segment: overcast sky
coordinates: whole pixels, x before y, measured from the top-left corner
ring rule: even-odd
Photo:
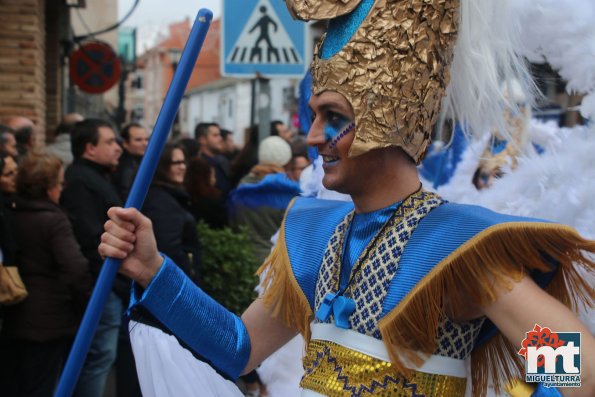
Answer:
[[[221,5],[223,0],[140,0],[139,4],[130,18],[125,22],[124,26],[138,27],[144,25],[151,24],[168,25],[169,23],[183,20],[187,15],[192,21],[200,8],[207,8],[213,11],[215,19],[221,15]],[[119,14],[119,18],[122,18],[134,4],[134,0],[118,0]]]

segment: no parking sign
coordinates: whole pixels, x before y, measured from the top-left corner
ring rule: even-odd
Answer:
[[[108,44],[100,42],[89,42],[79,47],[72,55],[70,59],[70,74],[71,80],[84,92],[97,94],[105,92],[115,85],[119,81],[121,74],[121,63],[118,57],[114,51]]]

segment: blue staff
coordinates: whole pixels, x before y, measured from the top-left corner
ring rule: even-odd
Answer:
[[[155,124],[154,130],[125,205],[126,208],[133,207],[139,210],[142,206],[178,108],[202,46],[212,19],[212,12],[207,9],[201,9],[198,13],[162,107]],[[106,258],[100,272],[97,282],[83,318],[56,391],[55,397],[70,397],[73,391],[89,348],[112,285],[120,265],[121,261],[111,258]]]

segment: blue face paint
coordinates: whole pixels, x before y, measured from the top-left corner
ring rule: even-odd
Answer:
[[[340,134],[341,131],[338,130],[334,127],[328,124],[326,124],[324,130],[325,136],[325,140],[326,142],[330,141]]]
[[[332,149],[337,145],[339,141],[345,137],[350,132],[355,128],[355,124],[356,123],[352,122],[346,126],[342,131],[342,132],[335,136],[332,140],[329,146],[330,149]]]
[[[330,111],[328,111],[326,115],[326,123],[324,129],[325,137],[325,141],[328,142],[333,140],[342,134],[344,135],[349,131],[345,132],[345,131],[353,122],[349,119],[337,113]],[[351,130],[352,128],[348,129]]]

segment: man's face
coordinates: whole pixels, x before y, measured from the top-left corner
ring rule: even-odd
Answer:
[[[283,123],[276,125],[276,129],[279,137],[283,138],[285,140],[290,144],[295,134],[292,130],[291,130]]]
[[[324,175],[322,184],[328,189],[347,194],[356,194],[365,188],[367,176],[374,172],[379,172],[381,164],[374,160],[374,151],[355,157],[348,157],[348,153],[355,136],[354,127],[354,115],[352,107],[342,94],[330,91],[326,91],[320,94],[311,96],[310,105],[314,115],[313,122],[307,138],[307,144],[316,147],[323,160]]]
[[[0,176],[0,191],[4,193],[16,193],[16,182],[18,169],[17,164],[11,156],[4,157],[4,167]]]
[[[12,133],[6,132],[5,131],[4,136],[6,143],[4,146],[3,144],[3,150],[9,154],[16,157],[18,154],[17,145],[15,137]]]
[[[132,155],[135,156],[143,156],[148,145],[149,137],[147,130],[145,128],[137,127],[131,127],[129,130],[129,140],[123,142],[124,149]]]
[[[214,154],[222,153],[223,147],[223,140],[220,132],[220,128],[216,126],[212,126],[208,128],[206,136],[201,137],[200,142],[201,146],[203,146],[210,152]]]
[[[108,127],[99,127],[98,134],[99,132],[99,137],[97,145],[87,144],[85,154],[88,159],[106,167],[114,167],[118,165],[118,160],[122,152],[122,150],[118,144],[113,130]]]

